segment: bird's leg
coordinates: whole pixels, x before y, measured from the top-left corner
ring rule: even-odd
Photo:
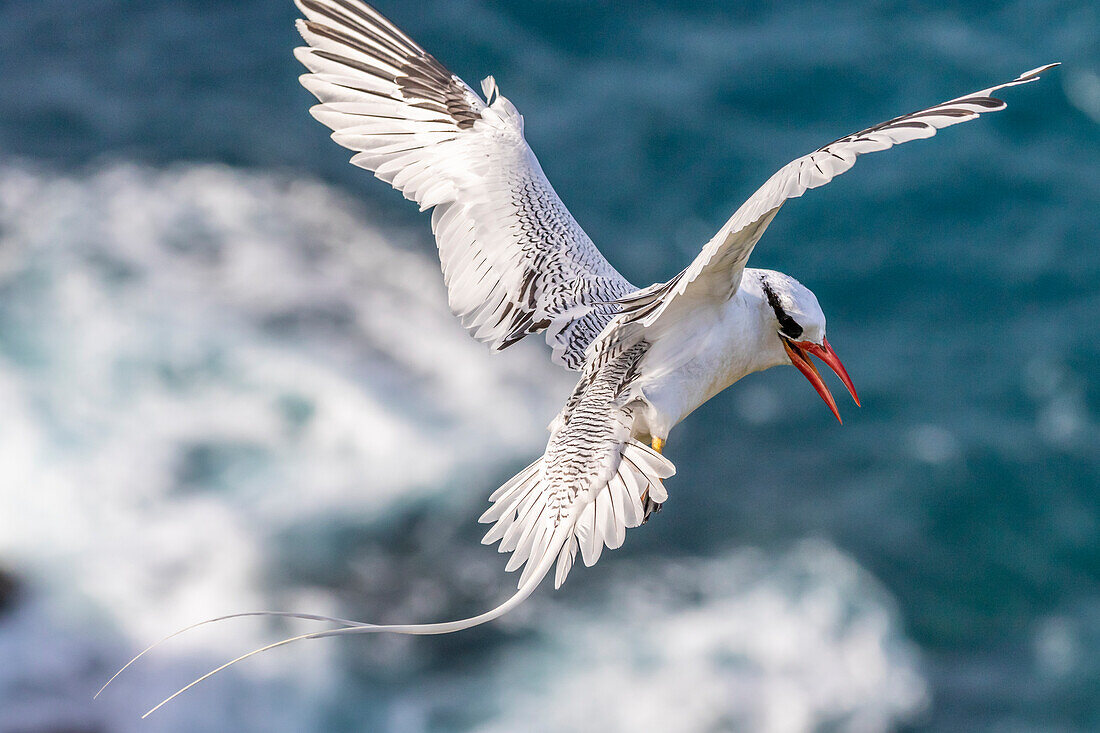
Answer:
[[[644,515],[643,524],[647,523],[651,514],[660,512],[662,504],[650,500],[648,488],[641,497],[644,509]],[[666,440],[652,436],[651,442],[651,446],[658,454],[662,454]]]

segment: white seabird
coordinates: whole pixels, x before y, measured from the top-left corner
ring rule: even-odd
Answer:
[[[359,0],[295,0],[305,18],[297,27],[308,45],[295,52],[308,71],[300,80],[320,101],[310,112],[330,129],[335,142],[356,152],[350,162],[372,172],[429,211],[451,308],[474,337],[501,351],[532,333],[544,333],[554,361],[581,374],[575,390],[552,424],[545,454],[491,495],[492,505],[480,521],[493,524],[483,541],[511,554],[506,570],[523,568],[517,593],[497,608],[475,617],[446,623],[381,626],[303,614],[239,614],[291,616],[337,623],[339,628],[294,637],[239,657],[229,665],[265,650],[301,639],[363,633],[444,634],[496,619],[527,598],[555,565],[555,587],[562,585],[579,551],[585,565],[595,564],[604,548],[619,548],[628,529],[642,524],[668,497],[662,482],[675,471],[661,452],[671,430],[699,406],[746,375],[785,363],[798,367],[840,420],[836,404],[809,356],[816,356],[834,370],[858,404],[855,388],[826,337],[826,319],[814,294],[789,275],[745,267],[752,250],[784,203],[850,169],[859,155],[932,135],[938,130],[1006,107],[991,94],[1000,89],[1030,82],[1056,63],[1028,71],[1013,80],[881,123],[834,141],[782,167],[740,207],[688,267],[667,282],[640,289],[628,282],[599,252],[551,187],[523,135],[523,118],[490,77],[482,83],[483,98],[374,9]]]

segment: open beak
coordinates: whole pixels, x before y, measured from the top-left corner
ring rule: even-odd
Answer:
[[[833,370],[844,384],[858,407],[860,402],[853,384],[843,365],[825,338],[820,346],[808,341],[796,342],[781,336],[784,347],[792,363],[807,378],[838,420],[842,423],[836,403],[815,366],[806,355],[811,354],[819,358]]]

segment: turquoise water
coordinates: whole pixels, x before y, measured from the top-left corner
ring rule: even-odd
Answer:
[[[1065,64],[1037,83],[1001,92],[1009,110],[862,161],[849,175],[786,206],[755,253],[753,265],[789,272],[816,292],[829,319],[829,336],[861,392],[863,409],[843,404],[840,427],[797,373],[781,369],[748,378],[700,410],[674,432],[667,452],[679,468],[666,509],[613,553],[503,623],[452,638],[317,644],[286,649],[194,692],[140,730],[498,730],[662,727],[667,730],[1094,730],[1100,727],[1100,398],[1096,323],[1100,318],[1100,11],[1094,3],[786,4],[436,1],[378,6],[469,83],[491,72],[526,117],[528,138],[563,199],[613,263],[638,285],[671,277],[756,187],[788,160],[865,125],[996,83],[1051,60]],[[0,563],[22,588],[0,622],[0,705],[0,732],[57,729],[136,730],[138,714],[201,670],[285,630],[248,622],[170,647],[102,704],[86,700],[113,666],[170,629],[224,611],[287,606],[375,620],[431,620],[483,609],[511,587],[473,524],[489,491],[539,451],[543,428],[570,387],[533,346],[493,358],[464,336],[446,312],[425,217],[347,160],[306,112],[311,98],[298,85],[290,2],[0,1],[0,395]]]

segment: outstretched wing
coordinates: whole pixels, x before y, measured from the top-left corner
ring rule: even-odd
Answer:
[[[1033,81],[1043,72],[1058,64],[1050,64],[1027,72],[1011,81],[882,123],[839,139],[786,165],[775,174],[742,205],[689,266],[670,281],[649,287],[620,300],[627,315],[624,319],[650,326],[677,297],[689,291],[693,297],[726,300],[738,290],[743,271],[754,247],[782,205],[789,199],[799,197],[809,189],[824,185],[853,166],[858,155],[888,149],[897,144],[932,136],[940,129],[977,118],[981,113],[1003,110],[1006,106],[1004,102],[991,96],[996,90]]]
[[[451,308],[474,337],[500,350],[533,333],[545,330],[556,361],[572,369],[581,366],[585,348],[615,311],[607,303],[635,289],[607,262],[555,193],[523,136],[523,120],[513,105],[498,93],[491,77],[482,84],[488,103],[375,10],[359,0],[295,0],[305,17],[297,27],[310,47],[297,49],[296,56],[310,70],[301,83],[321,101],[311,113],[334,131],[333,140],[357,153],[351,163],[370,170],[426,210],[434,207],[432,220]]]

